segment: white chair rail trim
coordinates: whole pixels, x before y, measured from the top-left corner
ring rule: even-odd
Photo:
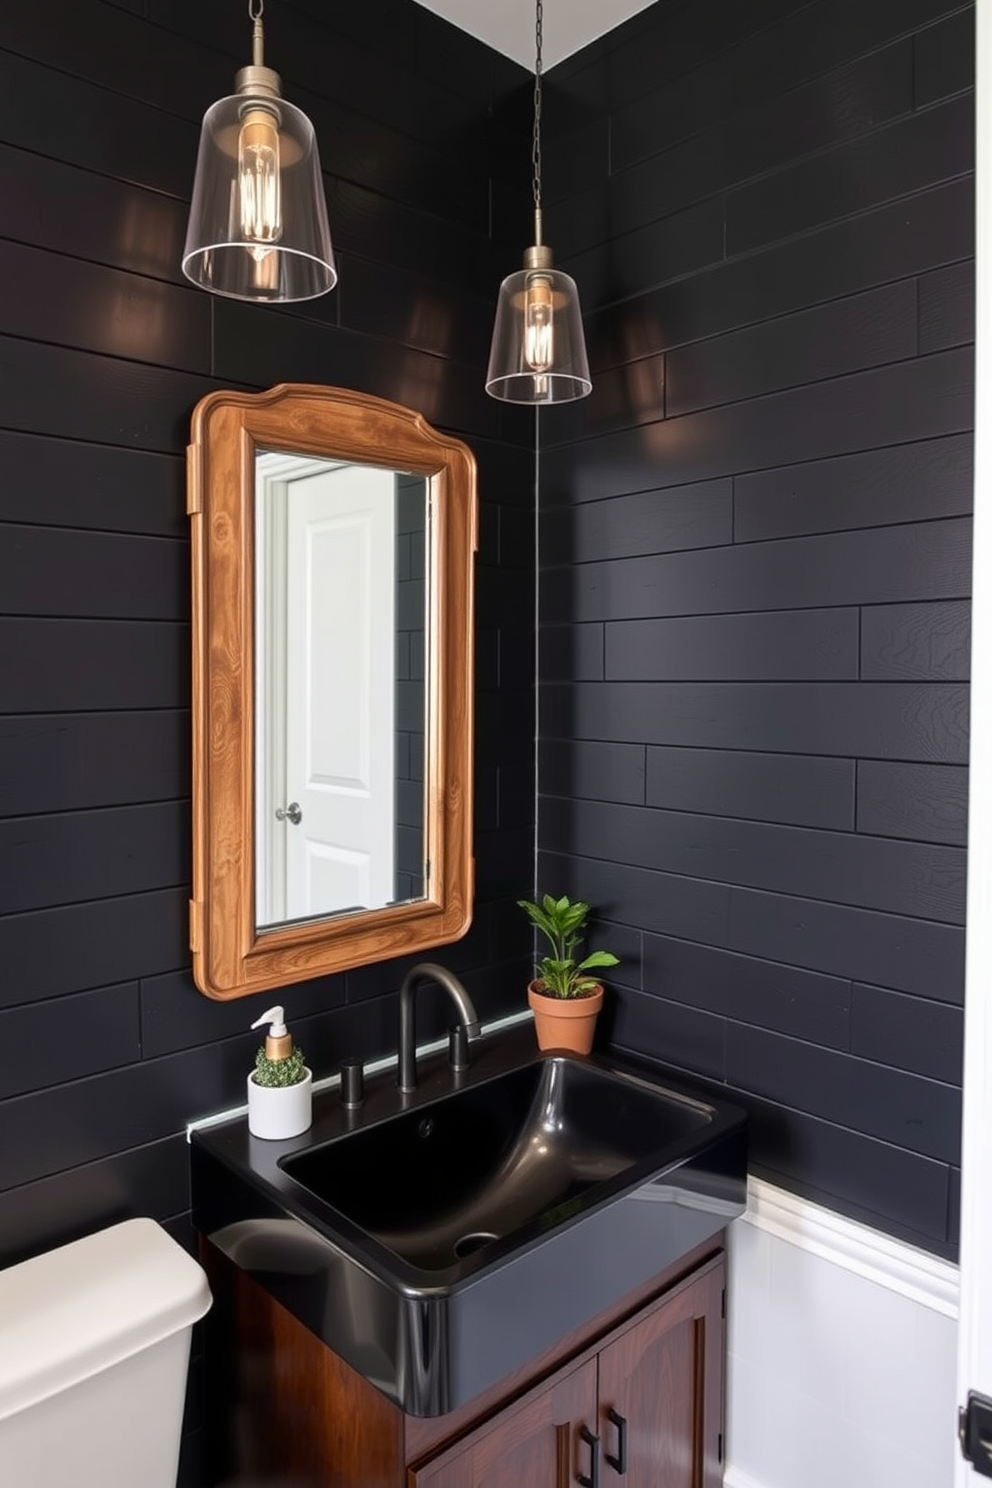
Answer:
[[[959,1307],[959,1268],[955,1265],[777,1187],[752,1175],[748,1182],[748,1207],[737,1223],[747,1223],[953,1319],[957,1319]],[[727,1488],[749,1488],[748,1482],[727,1477]]]

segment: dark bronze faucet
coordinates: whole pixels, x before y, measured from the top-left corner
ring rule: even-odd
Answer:
[[[454,1003],[467,1038],[471,1040],[480,1036],[480,1029],[476,1012],[470,996],[458,978],[444,967],[433,963],[419,963],[408,972],[402,984],[399,996],[399,1027],[397,1083],[402,1092],[412,1092],[417,1086],[416,1062],[415,996],[418,986],[423,982],[434,981],[448,993]]]

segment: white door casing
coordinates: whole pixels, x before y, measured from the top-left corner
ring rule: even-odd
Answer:
[[[992,0],[977,0],[976,145],[976,360],[973,584],[965,1029],[961,1228],[961,1296],[958,1357],[958,1402],[963,1406],[971,1389],[992,1398],[992,1087],[992,1007],[992,682],[992,589],[986,579],[992,571]],[[957,1488],[976,1488],[983,1481],[955,1450]]]

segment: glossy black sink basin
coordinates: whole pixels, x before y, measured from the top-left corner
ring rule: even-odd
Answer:
[[[575,1059],[548,1057],[384,1122],[280,1161],[281,1169],[306,1190],[398,1256],[426,1271],[445,1271],[464,1258],[501,1241],[512,1240],[525,1229],[548,1230],[580,1212],[602,1187],[709,1125],[713,1114],[705,1106]],[[370,1175],[389,1173],[389,1183],[370,1182]]]
[[[416,1092],[401,1095],[391,1070],[370,1080],[361,1110],[347,1113],[334,1090],[315,1095],[312,1130],[282,1143],[252,1138],[243,1116],[192,1134],[193,1222],[202,1234],[380,1390],[412,1415],[438,1415],[457,1407],[623,1299],[714,1237],[744,1208],[746,1195],[746,1118],[740,1110],[613,1058],[539,1055],[527,1027],[474,1044],[471,1070],[454,1076],[443,1056],[423,1063]]]

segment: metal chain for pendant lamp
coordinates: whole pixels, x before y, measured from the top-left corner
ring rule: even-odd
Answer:
[[[532,187],[536,220],[540,220],[541,208],[541,176],[542,166],[541,143],[543,23],[543,0],[536,0],[535,47],[535,72],[533,114],[532,160],[533,176]]]
[[[535,404],[574,400],[590,393],[591,387],[577,289],[573,278],[554,268],[552,250],[543,242],[541,129],[543,108],[543,0],[536,0],[534,100],[532,151],[532,183],[534,210],[534,243],[524,254],[523,269],[505,279],[500,290],[485,389],[493,397],[506,401]]]

